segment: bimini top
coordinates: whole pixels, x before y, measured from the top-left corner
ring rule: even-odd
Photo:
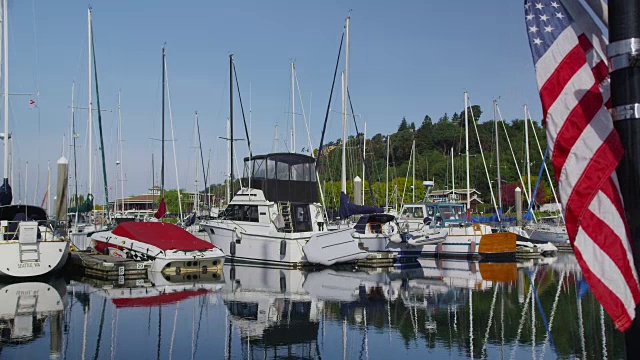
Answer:
[[[18,220],[22,221],[24,220],[47,221],[47,215],[46,211],[42,208],[37,206],[29,205],[8,205],[6,206],[0,206],[0,220],[4,220],[11,221]],[[17,219],[15,217],[19,214],[24,214]]]
[[[151,245],[165,251],[170,250],[189,251],[206,250],[215,248],[211,243],[200,239],[178,226],[169,223],[155,222],[125,222],[120,224],[111,232],[115,235],[124,237]]]
[[[262,190],[267,200],[275,202],[314,203],[319,201],[318,187],[316,182],[315,159],[308,155],[292,153],[273,153],[264,155],[259,155],[244,159],[245,165],[242,182],[243,186],[249,186],[249,176],[251,172],[251,188]]]

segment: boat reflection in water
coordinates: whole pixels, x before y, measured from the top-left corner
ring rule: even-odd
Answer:
[[[443,357],[470,358],[623,358],[624,340],[590,292],[572,255],[555,258],[513,263],[488,263],[451,260],[422,259],[410,268],[328,268],[321,271],[286,269],[241,265],[224,265],[221,273],[174,276],[155,275],[143,280],[124,280],[122,284],[84,279],[74,280],[67,286],[69,297],[65,308],[65,292],[51,285],[38,283],[38,294],[54,293],[54,302],[61,301],[53,310],[44,309],[45,295],[40,295],[33,314],[26,297],[18,301],[15,294],[28,296],[35,292],[26,284],[4,285],[0,290],[2,313],[2,358],[43,358],[49,355],[72,359],[116,359],[143,358],[166,359],[235,358],[368,359]],[[18,317],[28,314],[32,327]],[[51,341],[46,335],[46,326],[50,326]],[[25,290],[10,290],[19,285]]]
[[[63,315],[66,298],[66,285],[63,279],[58,277],[49,279],[44,282],[31,281],[31,282],[0,283],[0,353],[9,349],[24,348],[41,338],[47,333],[45,322],[49,321],[49,357],[54,358],[61,356],[63,341]]]

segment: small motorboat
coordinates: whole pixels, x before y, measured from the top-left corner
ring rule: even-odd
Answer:
[[[96,251],[108,255],[134,259],[138,261],[152,261],[151,271],[169,274],[177,274],[188,271],[193,272],[219,268],[224,260],[225,254],[209,242],[198,238],[180,227],[169,223],[157,222],[127,222],[117,225],[113,230],[97,232],[91,236]]]

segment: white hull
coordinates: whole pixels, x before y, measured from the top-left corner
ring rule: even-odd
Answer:
[[[214,220],[201,224],[206,230],[212,244],[223,251],[232,261],[264,264],[291,267],[314,264],[327,265],[353,261],[366,258],[367,253],[359,249],[356,242],[351,238],[351,229],[328,232],[313,232],[291,233],[268,232],[268,228],[257,224],[241,224],[246,231],[239,231],[238,225],[232,222]],[[265,231],[265,235],[258,234]]]
[[[66,262],[69,252],[69,243],[65,241],[39,241],[34,245],[29,245],[30,247],[37,248],[37,252],[23,253],[21,262],[20,246],[19,241],[0,241],[0,275],[19,278],[38,277],[58,270],[62,268]]]
[[[529,231],[529,238],[533,240],[543,241],[548,242],[560,244],[569,244],[569,239],[566,230],[560,229],[533,229]]]

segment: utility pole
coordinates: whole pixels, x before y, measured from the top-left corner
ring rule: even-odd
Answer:
[[[631,243],[636,271],[640,273],[640,204],[638,200],[640,196],[640,144],[637,140],[640,135],[640,27],[640,3],[636,0],[608,0],[609,36],[608,56],[610,60],[611,100],[611,112],[615,127],[620,137],[625,152],[624,156],[618,166],[617,171],[621,193],[625,204],[624,208],[631,236]],[[636,306],[636,316],[630,328],[625,332],[626,354],[628,359],[637,358],[640,354],[640,316],[640,307]]]

